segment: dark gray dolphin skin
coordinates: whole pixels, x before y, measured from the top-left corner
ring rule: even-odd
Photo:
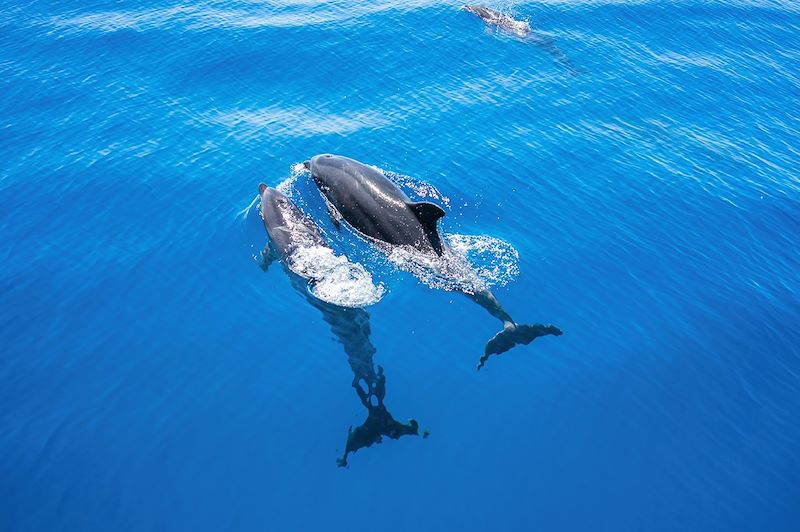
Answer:
[[[315,182],[329,202],[344,219],[362,233],[375,239],[395,245],[411,245],[421,251],[442,254],[443,248],[435,224],[445,213],[438,205],[427,202],[414,202],[378,170],[351,159],[326,154],[317,156],[303,164],[312,172]],[[338,223],[337,212],[331,212],[334,222]]]
[[[436,222],[445,212],[437,205],[425,202],[413,202],[379,170],[346,157],[326,154],[313,157],[304,163],[331,208],[336,211],[331,214],[335,221],[341,217],[362,234],[389,244],[411,246],[422,252],[441,256],[444,251],[442,241],[438,233]],[[533,324],[516,324],[489,289],[473,293],[463,292],[504,324],[504,328],[488,341],[477,367],[479,371],[491,355],[503,353],[518,344],[526,345],[538,337],[546,335],[561,335],[562,331],[553,325]]]
[[[554,44],[554,39],[533,30],[528,21],[515,19],[510,16],[483,5],[463,5],[461,9],[477,16],[489,26],[493,26],[524,41],[532,43],[548,51],[555,61],[561,64],[573,74],[577,74],[581,71],[576,68],[568,57]]]
[[[286,196],[277,190],[262,183],[259,187],[260,203],[259,209],[270,240],[264,252],[264,270],[274,260],[279,260],[283,263],[295,289],[303,295],[311,305],[318,309],[343,347],[354,375],[352,384],[362,404],[368,411],[367,419],[358,427],[349,429],[344,454],[336,463],[343,467],[347,466],[347,456],[362,448],[381,442],[383,435],[396,440],[404,435],[419,435],[419,423],[412,418],[408,423],[400,423],[394,419],[385,406],[386,380],[382,366],[378,366],[376,371],[373,362],[373,356],[376,351],[370,340],[371,331],[368,312],[361,308],[342,307],[325,302],[315,297],[305,288],[316,280],[299,275],[289,268],[293,263],[295,252],[302,247],[313,246],[329,247],[317,225],[309,218]],[[428,436],[427,430],[421,435]]]
[[[276,189],[268,187],[262,182],[259,186],[259,195],[260,199],[259,210],[267,233],[269,237],[268,247],[263,254],[265,261],[270,261],[277,259],[282,259],[284,263],[291,264],[293,252],[301,247],[313,245],[328,247],[317,225],[310,219],[287,197]]]

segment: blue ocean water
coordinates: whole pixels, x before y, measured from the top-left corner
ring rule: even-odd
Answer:
[[[800,524],[800,250],[800,4],[789,0],[582,1],[562,0],[498,4],[555,42],[575,71],[543,47],[488,29],[456,2],[427,0],[271,0],[139,1],[5,1],[0,19],[0,530],[796,530]],[[381,259],[364,242],[335,231],[309,178],[296,164],[323,151],[346,155],[404,176],[409,191],[434,190],[448,215],[439,223],[444,233],[501,240],[487,267],[497,266],[495,293],[515,319],[553,323],[566,331],[491,359],[480,373],[474,365],[499,323],[459,293],[432,287]],[[335,467],[349,429],[365,420],[341,344],[280,267],[263,272],[253,258],[267,239],[253,206],[259,181],[275,186],[287,181],[340,251],[368,266],[387,293],[369,310],[375,363],[386,368],[388,408],[399,421],[414,417],[432,434],[386,441],[350,456],[348,469]]]

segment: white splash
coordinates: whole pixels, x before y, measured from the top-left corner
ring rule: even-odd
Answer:
[[[295,273],[305,278],[313,279],[309,285],[309,290],[312,295],[321,300],[334,305],[346,307],[363,307],[377,303],[384,295],[385,289],[382,284],[375,284],[371,275],[360,263],[351,262],[344,256],[337,256],[331,248],[317,245],[299,248],[293,251],[290,257],[288,267]]]
[[[277,190],[291,199],[293,198],[293,193],[295,189],[295,184],[299,176],[303,174],[306,170],[302,163],[295,163],[290,168],[290,175],[275,187]]]
[[[384,251],[392,264],[400,269],[411,273],[429,287],[451,291],[459,291],[472,294],[496,286],[504,286],[518,275],[518,253],[514,247],[504,241],[488,236],[475,236],[454,234],[444,236],[447,244],[444,254],[440,257],[421,252],[409,246],[392,246],[378,244]]]
[[[512,245],[500,239],[485,235],[479,236],[455,234],[445,236],[451,252],[464,257],[475,270],[478,276],[490,286],[504,286],[515,278],[519,272],[518,262],[519,258],[519,253]]]
[[[372,167],[382,173],[391,181],[398,186],[405,189],[410,190],[413,194],[419,198],[428,198],[441,201],[446,207],[450,207],[450,199],[432,185],[405,175],[384,170],[374,166]]]

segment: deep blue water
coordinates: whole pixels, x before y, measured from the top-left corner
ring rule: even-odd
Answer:
[[[492,31],[450,1],[59,1],[3,2],[0,20],[0,530],[797,530],[800,525],[800,73],[800,8],[794,0],[521,2],[501,5],[552,39],[580,73],[574,74],[543,48]],[[461,295],[430,287],[375,256],[366,243],[333,230],[309,177],[292,166],[320,152],[341,153],[432,186],[447,200],[444,233],[494,237],[509,244],[495,259],[519,269],[494,291],[515,319],[556,323],[566,331],[492,359],[480,373],[474,364],[499,323]],[[388,407],[399,421],[415,417],[432,435],[391,440],[351,455],[349,469],[336,468],[349,426],[361,424],[366,413],[350,385],[352,373],[327,324],[278,267],[263,273],[252,257],[267,239],[252,206],[260,180],[274,186],[295,175],[295,191],[340,252],[366,265],[387,293],[369,311],[376,362],[386,369]]]

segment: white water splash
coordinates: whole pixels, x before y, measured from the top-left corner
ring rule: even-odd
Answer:
[[[500,239],[485,235],[479,236],[455,234],[445,236],[451,252],[465,257],[480,278],[484,280],[489,286],[504,286],[515,278],[519,272],[519,253],[512,245]]]
[[[331,248],[317,245],[299,248],[293,251],[288,262],[289,269],[302,277],[310,279],[309,290],[312,295],[321,300],[334,305],[346,307],[363,307],[377,303],[384,295],[385,289],[382,284],[375,284],[371,274],[359,263],[350,262],[345,256],[337,256]]]
[[[442,194],[432,185],[405,175],[384,170],[374,166],[372,167],[382,173],[391,181],[398,186],[409,190],[418,198],[428,198],[441,201],[446,207],[450,208],[450,199]]]
[[[302,163],[295,163],[290,168],[290,175],[275,187],[277,190],[291,199],[293,198],[293,193],[295,190],[295,184],[299,176],[307,171]]]
[[[410,273],[429,287],[451,291],[459,291],[471,294],[486,290],[493,286],[503,286],[517,276],[519,254],[514,247],[504,241],[488,236],[455,235],[444,235],[448,245],[441,257],[421,252],[409,246],[391,246],[379,243],[392,264],[401,269]]]

